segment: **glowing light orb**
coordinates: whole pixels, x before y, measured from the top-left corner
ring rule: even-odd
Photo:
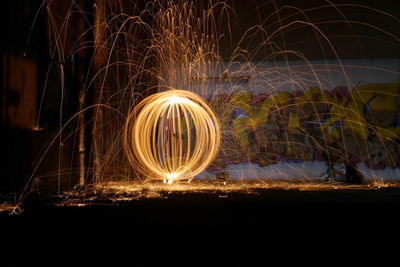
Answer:
[[[218,120],[213,111],[203,99],[194,93],[182,90],[170,90],[165,92],[155,94],[148,97],[138,104],[130,113],[127,118],[124,131],[124,150],[129,162],[133,168],[149,179],[158,179],[170,184],[178,180],[191,179],[205,169],[211,162],[217,154],[220,142],[220,126]]]

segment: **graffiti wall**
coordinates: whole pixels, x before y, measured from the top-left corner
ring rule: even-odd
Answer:
[[[180,87],[187,87],[206,98],[217,113],[223,132],[221,149],[209,171],[226,172],[231,173],[235,170],[238,177],[266,177],[282,163],[304,167],[291,169],[280,169],[279,173],[273,173],[272,176],[301,177],[310,177],[309,168],[305,163],[316,162],[324,163],[323,167],[313,166],[313,176],[334,175],[324,173],[326,167],[332,166],[330,172],[338,171],[334,167],[339,165],[363,168],[366,173],[389,168],[395,170],[400,164],[400,146],[399,142],[400,128],[400,60],[387,59],[366,61],[358,60],[335,61],[291,62],[232,64],[228,66],[218,64],[212,68],[204,68],[203,72],[198,70],[192,72],[186,77],[182,77],[175,86]],[[398,176],[396,170],[388,175],[394,178]]]

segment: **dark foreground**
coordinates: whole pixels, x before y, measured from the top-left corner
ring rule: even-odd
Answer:
[[[227,194],[178,192],[167,194],[162,198],[150,198],[114,203],[110,201],[87,206],[56,206],[58,199],[38,196],[34,197],[25,204],[23,213],[19,215],[0,214],[1,223],[0,234],[3,245],[16,251],[26,251],[33,254],[33,261],[68,252],[69,257],[59,256],[56,265],[75,266],[76,260],[71,255],[96,253],[95,259],[100,260],[113,252],[109,266],[119,265],[127,258],[132,259],[132,263],[145,263],[144,265],[161,265],[172,260],[184,261],[185,266],[197,264],[205,266],[218,264],[210,259],[219,258],[225,266],[234,263],[247,266],[261,259],[264,263],[275,262],[274,266],[280,266],[288,262],[295,263],[306,262],[313,266],[340,266],[344,263],[373,263],[383,266],[399,266],[399,259],[396,255],[400,252],[400,190],[396,187],[370,190],[299,191],[295,190],[260,189],[251,194],[236,192]],[[92,266],[89,259],[87,266]],[[128,264],[134,266],[143,264]]]

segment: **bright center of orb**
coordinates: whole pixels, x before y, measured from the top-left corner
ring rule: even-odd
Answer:
[[[175,179],[179,177],[179,174],[177,173],[169,173],[171,174],[167,174],[167,180],[163,182],[165,183],[170,184],[172,184]]]
[[[183,90],[170,90],[165,92],[155,94],[148,97],[138,104],[129,114],[125,123],[123,144],[126,156],[133,169],[145,179],[153,179],[162,180],[166,183],[171,184],[176,181],[183,180],[190,180],[209,166],[219,149],[221,135],[219,122],[214,112],[204,100],[194,93]]]

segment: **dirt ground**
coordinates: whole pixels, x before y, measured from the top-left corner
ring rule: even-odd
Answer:
[[[35,255],[34,259],[40,261],[50,255],[64,254],[65,249],[83,253],[89,247],[97,253],[109,253],[116,250],[121,257],[113,258],[110,264],[115,265],[127,257],[144,264],[138,266],[157,266],[172,261],[183,261],[186,266],[199,265],[214,265],[214,257],[222,259],[222,265],[239,264],[245,266],[253,265],[255,259],[268,263],[276,262],[278,266],[295,263],[303,262],[318,266],[335,266],[351,262],[361,264],[362,262],[382,264],[396,255],[399,246],[400,228],[399,212],[400,204],[400,188],[376,188],[369,190],[350,189],[342,190],[307,190],[270,188],[254,190],[250,193],[237,191],[227,192],[164,192],[157,197],[115,201],[111,198],[93,201],[88,205],[60,205],[61,198],[36,195],[27,201],[21,214],[11,216],[0,212],[0,235],[4,245],[17,251],[29,251]],[[75,266],[74,257],[59,258],[60,266]],[[143,257],[148,252],[154,253],[155,257]],[[35,244],[44,242],[44,246]]]

